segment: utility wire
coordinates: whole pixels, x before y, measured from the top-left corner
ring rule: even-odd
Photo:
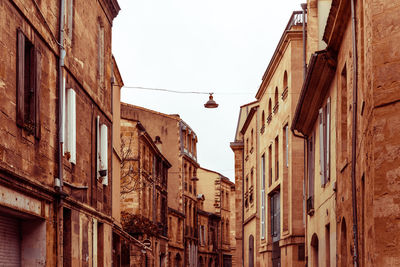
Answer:
[[[246,92],[248,93],[243,92],[237,93],[221,92],[213,93],[215,92],[196,91],[184,91],[176,90],[161,88],[142,87],[140,86],[123,86],[123,88],[127,88],[143,90],[159,91],[175,93],[186,94],[207,94],[205,95],[214,94],[223,94],[234,95],[238,95],[255,94],[252,92]]]
[[[233,92],[229,92],[223,91],[219,92],[215,92],[195,91],[186,91],[176,90],[161,88],[144,87],[140,86],[123,86],[123,88],[137,89],[142,90],[159,91],[166,92],[184,94],[206,94],[206,95],[210,94],[229,95],[255,95],[255,92],[236,92],[238,93]],[[274,92],[264,92],[264,94],[273,95],[276,93]],[[300,92],[287,92],[287,94],[300,94]]]

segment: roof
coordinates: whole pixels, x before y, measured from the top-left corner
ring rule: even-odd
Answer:
[[[291,30],[293,26],[302,25],[302,11],[293,11],[293,12],[284,31],[283,32],[279,42],[270,61],[264,74],[262,78],[262,82],[256,94],[256,99],[260,99],[266,89],[265,83],[268,83],[278,64],[284,53],[283,52],[286,48],[289,40],[294,36],[302,37],[302,30]]]
[[[137,109],[142,111],[151,113],[167,118],[178,121],[181,121],[179,115],[170,115],[159,112],[153,110],[138,106],[122,102],[121,103],[121,111],[124,109],[128,110],[131,109]],[[130,119],[132,119],[127,117],[127,114],[123,114],[123,112],[121,112],[121,117],[123,118]]]
[[[233,182],[229,180],[230,179],[220,173],[209,169],[203,168],[205,167],[201,167],[198,169],[206,170],[204,171],[211,172],[220,176],[222,180],[227,181],[228,181],[233,184],[234,184]]]
[[[258,105],[258,100],[251,102],[241,106],[240,108],[237,125],[236,128],[235,138],[235,142],[240,141],[239,135],[244,123],[245,122],[249,112],[249,107],[250,109],[254,106]],[[246,114],[243,113],[246,112]]]
[[[321,106],[328,91],[336,69],[336,58],[329,52],[325,50],[315,52],[312,55],[308,66],[306,78],[302,87],[299,100],[297,104],[296,109],[291,128],[292,130],[296,130],[307,136],[311,131],[314,123],[318,115],[318,111]]]
[[[343,32],[348,25],[348,21],[351,17],[350,6],[350,1],[338,0],[333,0],[331,6],[324,32],[323,39],[327,44],[328,50],[332,50],[336,52],[340,49],[340,45],[343,39],[344,34],[338,34]]]
[[[251,121],[259,106],[258,105],[253,107],[252,107],[246,119],[240,132],[243,134],[245,133]]]

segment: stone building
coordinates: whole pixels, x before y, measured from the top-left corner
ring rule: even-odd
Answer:
[[[260,255],[259,261],[261,265],[278,266],[302,266],[304,262],[304,235],[303,212],[303,141],[295,137],[290,130],[290,124],[295,112],[296,105],[301,87],[302,77],[302,12],[296,11],[292,15],[263,77],[262,82],[256,96],[259,103],[257,128],[254,129],[258,144],[256,169],[254,169],[258,181],[257,190],[259,195],[260,223],[260,235],[258,240]]]
[[[86,1],[31,1],[7,0],[0,3],[1,22],[0,27],[0,168],[0,232],[3,237],[0,241],[0,265],[12,264],[26,266],[117,266],[120,259],[120,237],[125,235],[119,227],[118,207],[114,212],[115,202],[119,203],[119,196],[115,187],[119,178],[112,168],[114,141],[112,137],[113,123],[120,119],[113,116],[115,110],[112,104],[112,95],[118,95],[119,86],[112,83],[114,79],[121,80],[113,69],[113,61],[111,53],[111,34],[112,22],[120,9],[116,0]]]
[[[250,110],[254,113],[256,109],[252,109],[258,106],[258,102],[257,101],[241,106],[240,109],[237,127],[235,135],[235,140],[229,144],[234,154],[235,178],[235,195],[234,200],[235,212],[234,221],[235,234],[236,246],[235,253],[232,259],[236,262],[236,266],[245,266],[244,256],[244,241],[243,237],[244,229],[244,162],[244,137],[241,131],[246,121],[249,116]]]
[[[240,186],[237,180],[241,180],[242,204],[238,200],[235,204],[243,207],[243,217],[242,222],[243,262],[243,266],[300,266],[304,264],[304,249],[303,196],[302,188],[303,176],[303,141],[295,137],[290,130],[290,124],[294,114],[302,80],[302,12],[294,12],[289,20],[271,60],[265,72],[259,89],[256,95],[257,101],[248,104],[241,107],[235,140],[231,145],[235,155],[236,191],[240,190]],[[236,221],[240,223],[237,217]]]
[[[209,212],[204,211],[199,206],[198,213],[199,239],[198,254],[198,267],[206,267],[210,266],[213,267],[220,266],[220,255],[221,247],[219,235],[220,225],[221,219],[219,215]]]
[[[160,150],[172,166],[169,171],[168,194],[168,222],[171,223],[177,222],[178,230],[170,232],[175,235],[169,245],[169,251],[168,256],[169,262],[169,266],[195,266],[197,262],[197,250],[198,234],[196,214],[197,214],[197,170],[199,166],[197,162],[197,151],[196,149],[197,137],[193,130],[177,115],[168,115],[137,106],[121,103],[121,114],[122,118],[140,121],[146,129],[150,136],[157,140],[160,139],[158,146]],[[183,237],[181,240],[181,231]]]
[[[219,240],[218,249],[218,262],[213,261],[218,267],[220,265],[225,267],[234,266],[232,264],[235,247],[235,238],[234,217],[235,211],[233,203],[230,199],[234,199],[235,190],[234,189],[234,184],[226,177],[217,172],[203,168],[199,168],[197,173],[199,179],[197,183],[199,195],[197,196],[203,198],[201,206],[201,210],[204,211],[201,216],[204,216],[204,212],[217,215],[220,219],[218,223],[217,239]],[[199,229],[199,234],[202,234],[202,229]],[[199,214],[199,216],[199,222],[201,219]]]
[[[396,266],[400,263],[399,248],[399,226],[395,222],[398,215],[399,206],[397,202],[399,193],[398,186],[399,178],[400,142],[398,136],[400,105],[399,74],[400,50],[396,44],[400,33],[398,26],[400,7],[399,3],[387,0],[355,2],[354,9],[352,1],[334,0],[325,2],[312,0],[307,2],[308,16],[307,47],[307,57],[308,67],[292,127],[306,138],[307,142],[307,199],[307,235],[306,244],[309,266],[347,266],[354,265],[354,260],[358,261],[357,266]]]
[[[153,140],[139,121],[127,119],[121,119],[121,141],[122,145],[121,154],[122,161],[121,170],[121,201],[122,219],[124,230],[142,242],[149,239],[151,252],[145,253],[140,258],[142,248],[138,246],[133,246],[130,251],[132,255],[130,263],[130,266],[148,265],[149,266],[166,266],[168,250],[167,219],[167,196],[168,170],[171,166],[170,164],[157,148],[157,143],[161,143],[161,139]]]

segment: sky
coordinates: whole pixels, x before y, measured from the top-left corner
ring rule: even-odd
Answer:
[[[131,87],[157,88],[189,92],[214,92],[214,99],[220,106],[215,109],[206,109],[203,104],[209,99],[207,94],[184,94],[127,88],[121,90],[121,101],[169,114],[178,114],[194,130],[198,137],[197,156],[200,166],[220,173],[234,181],[234,156],[229,143],[234,141],[240,106],[255,100],[255,95],[261,83],[261,79],[290,17],[293,10],[301,10],[300,4],[306,1],[294,0],[204,0],[200,1],[188,0],[118,0],[121,9],[113,24],[112,50],[115,57],[125,85]]]

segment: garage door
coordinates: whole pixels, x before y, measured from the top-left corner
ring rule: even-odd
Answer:
[[[21,266],[21,244],[20,233],[19,220],[15,219],[11,217],[6,217],[0,214],[0,266],[8,266],[6,267]]]

